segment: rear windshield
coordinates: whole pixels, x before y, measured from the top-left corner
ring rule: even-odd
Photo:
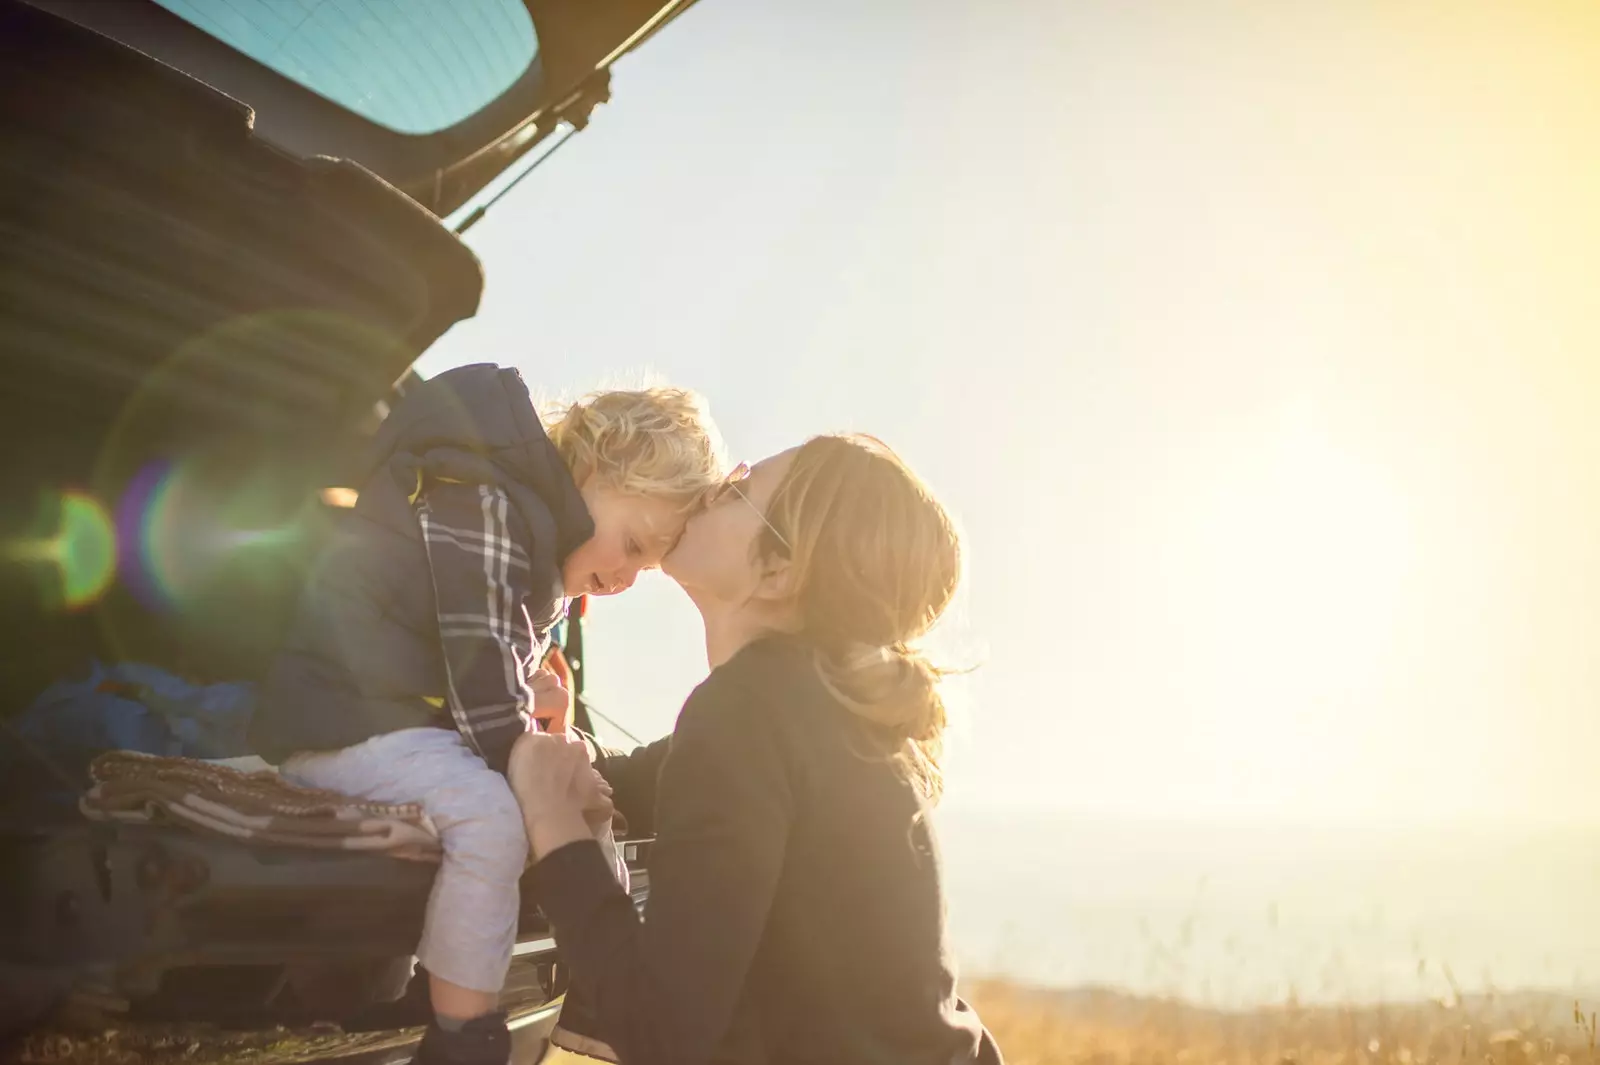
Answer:
[[[495,100],[529,69],[539,52],[534,27],[522,0],[155,0],[160,5],[200,29],[332,101],[388,129],[409,134],[429,134],[455,125]]]

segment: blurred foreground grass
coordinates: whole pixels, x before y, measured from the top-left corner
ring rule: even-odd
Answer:
[[[1278,1006],[1239,1011],[1226,1011],[1102,990],[1041,990],[989,980],[966,988],[966,993],[997,1038],[1009,1065],[1600,1065],[1594,1003],[1541,993],[1470,996],[1461,1000],[1366,1006]],[[0,1050],[0,1062],[21,1065],[286,1065],[333,1058],[374,1060],[405,1045],[416,1031],[347,1035],[332,1027],[245,1033],[179,1025],[82,1032],[42,1032]]]
[[[386,1033],[344,1033],[335,1027],[234,1032],[205,1025],[171,1024],[133,1024],[94,1031],[78,1029],[57,1029],[32,1033],[0,1048],[0,1061],[7,1065],[177,1065],[295,1065],[332,1058],[349,1059],[401,1049],[421,1035],[418,1029]]]
[[[968,988],[969,997],[998,1041],[1010,1065],[1600,1065],[1592,1003],[1538,993],[1469,997],[1457,1002],[1427,1002],[1377,1006],[1278,1006],[1231,1012],[1098,990],[1053,991],[1026,989],[999,982],[984,982]]]

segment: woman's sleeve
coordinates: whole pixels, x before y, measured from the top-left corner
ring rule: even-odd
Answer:
[[[783,864],[793,806],[792,776],[775,716],[739,683],[722,683],[715,674],[689,699],[659,773],[657,837],[650,859],[650,896],[642,923],[592,840],[571,844],[543,858],[533,871],[535,894],[552,924],[575,987],[597,1010],[601,1032],[625,1064],[682,1065],[707,1061],[728,1028],[750,965],[762,937]]]
[[[672,737],[668,736],[626,753],[595,745],[595,766],[613,789],[613,803],[626,820],[631,836],[652,836],[656,833],[655,810],[661,768],[671,747]]]

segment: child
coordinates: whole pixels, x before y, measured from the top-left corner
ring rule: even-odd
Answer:
[[[272,666],[253,729],[258,751],[296,782],[379,801],[420,801],[440,832],[444,855],[428,904],[418,958],[427,972],[435,1018],[418,1050],[419,1065],[503,1065],[509,1045],[504,1016],[495,1012],[514,945],[527,843],[520,811],[503,776],[512,743],[533,722],[564,731],[571,697],[550,674],[536,668],[569,596],[621,593],[673,546],[691,509],[722,476],[721,446],[699,399],[690,392],[664,388],[596,393],[571,406],[545,430],[517,371],[478,364],[450,371],[410,389],[378,431],[356,504],[313,568],[288,639]]]

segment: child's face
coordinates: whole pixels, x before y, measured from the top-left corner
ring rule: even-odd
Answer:
[[[684,517],[679,508],[664,500],[617,492],[588,478],[580,489],[595,525],[595,534],[568,557],[563,568],[564,591],[570,596],[616,594],[632,586],[641,570],[656,567],[675,543],[683,529]]]

